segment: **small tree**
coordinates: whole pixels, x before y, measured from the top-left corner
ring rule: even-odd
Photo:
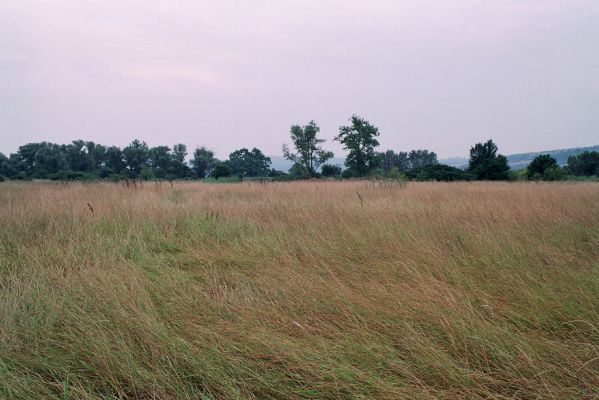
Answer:
[[[326,164],[322,166],[321,171],[322,176],[327,177],[336,177],[341,175],[342,171],[341,167],[338,166],[338,165]]]
[[[544,179],[545,172],[550,168],[555,167],[559,167],[556,160],[548,154],[543,154],[538,156],[528,165],[527,170],[527,179]]]
[[[495,143],[491,139],[484,143],[476,143],[470,150],[470,157],[468,170],[476,179],[483,180],[507,180],[508,176],[509,168],[506,157],[500,154],[496,154],[498,149]]]
[[[344,149],[349,151],[345,164],[349,168],[355,171],[358,176],[364,176],[373,168],[377,165],[378,160],[374,150],[379,144],[377,138],[379,134],[378,128],[374,126],[364,119],[355,115],[350,118],[351,125],[339,127],[339,134],[335,139],[344,145]]]
[[[292,141],[296,152],[292,152],[287,144],[283,145],[282,151],[285,158],[291,161],[301,169],[306,177],[313,177],[317,176],[317,171],[319,167],[334,156],[332,152],[324,150],[321,145],[326,140],[316,137],[320,131],[320,127],[312,120],[307,125],[303,126],[295,125],[291,126],[290,131]]]

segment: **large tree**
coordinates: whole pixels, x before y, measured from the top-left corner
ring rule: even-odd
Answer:
[[[283,154],[285,158],[291,161],[301,169],[306,177],[313,177],[317,175],[318,168],[335,155],[332,152],[324,150],[321,145],[326,140],[316,137],[320,131],[320,127],[313,121],[310,121],[307,125],[302,126],[296,125],[291,126],[290,130],[291,138],[295,152],[292,151],[287,144],[283,145]]]
[[[171,169],[172,157],[171,153],[171,149],[167,146],[158,146],[150,149],[149,152],[149,158],[151,167],[153,173],[156,178],[165,178],[169,173]]]
[[[122,152],[120,148],[116,146],[111,146],[106,149],[105,160],[105,166],[108,170],[109,173],[114,173],[119,174],[125,168],[124,157]]]
[[[366,120],[354,114],[350,120],[350,125],[339,127],[339,135],[334,139],[340,142],[349,153],[346,159],[346,166],[352,170],[359,176],[364,176],[377,165],[377,159],[375,149],[379,144],[377,138],[379,134],[378,128],[371,124]]]
[[[245,148],[232,152],[229,156],[229,165],[231,169],[231,174],[236,175],[250,177],[267,177],[270,171],[271,159],[263,154],[261,150],[254,148],[250,151]]]
[[[148,166],[149,156],[149,149],[146,143],[137,139],[122,150],[127,169],[132,177],[138,177],[141,172],[144,168]]]
[[[477,179],[482,180],[507,180],[508,176],[509,168],[506,157],[497,153],[498,149],[495,143],[490,138],[487,142],[475,144],[470,150],[470,155],[468,171]]]
[[[207,149],[207,148],[203,146],[195,149],[191,163],[192,169],[196,177],[202,179],[209,175],[211,173],[217,162],[213,151]]]

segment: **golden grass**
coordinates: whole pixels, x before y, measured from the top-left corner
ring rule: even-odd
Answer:
[[[1,183],[0,197],[0,398],[142,399],[279,399],[580,398],[599,397],[599,185],[590,183],[521,184],[501,183],[410,183],[406,185],[321,181],[267,184],[225,184],[185,183],[129,189],[116,184]]]

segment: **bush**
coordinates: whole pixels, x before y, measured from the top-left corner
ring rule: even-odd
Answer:
[[[386,176],[387,178],[397,180],[403,181],[407,181],[408,179],[407,175],[401,171],[398,167],[394,167],[389,170],[389,171]]]
[[[2,175],[0,175],[0,182],[4,182],[6,180],[4,176]]]
[[[526,181],[527,179],[528,172],[526,168],[522,169],[516,170],[511,170],[508,174],[508,179],[511,181]]]
[[[336,177],[341,175],[342,171],[341,167],[337,165],[327,164],[326,164],[322,166],[321,171],[322,176],[327,177]]]
[[[358,177],[359,175],[357,172],[350,168],[346,168],[348,169],[343,170],[342,175],[341,173],[342,178],[347,179]]]
[[[473,179],[473,176],[469,173],[458,168],[443,164],[429,164],[416,169],[410,170],[407,175],[410,179],[414,179],[420,181],[468,181]]]
[[[554,165],[546,169],[543,175],[543,179],[549,181],[556,181],[563,180],[566,178],[566,174],[563,168],[562,168],[558,165]]]
[[[66,171],[59,171],[59,172],[47,175],[47,178],[51,180],[60,180],[69,181],[74,180],[85,181],[89,181],[100,180],[99,176],[91,173],[86,172]]]

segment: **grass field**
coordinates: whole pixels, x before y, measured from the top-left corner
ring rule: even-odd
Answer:
[[[0,399],[284,399],[581,398],[596,399],[599,395],[599,185],[591,183],[413,183],[398,185],[363,182],[314,182],[230,184],[178,183],[132,189],[116,184],[0,183]]]

